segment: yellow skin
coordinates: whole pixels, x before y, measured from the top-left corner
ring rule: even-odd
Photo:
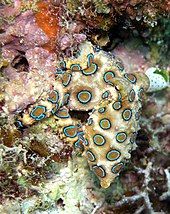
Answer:
[[[83,154],[86,158],[90,167],[100,180],[100,183],[103,188],[107,188],[119,174],[120,170],[131,156],[136,134],[139,128],[139,119],[142,105],[141,103],[143,92],[147,90],[149,86],[149,80],[145,74],[139,73],[127,74],[119,60],[101,50],[97,50],[90,42],[85,42],[80,47],[80,51],[78,56],[73,58],[65,59],[57,65],[56,80],[53,91],[49,91],[49,97],[43,101],[43,99],[31,107],[18,118],[18,124],[21,126],[28,126],[51,115],[55,116],[60,138],[67,142],[78,146],[83,144],[84,148]],[[92,110],[86,124],[81,124],[78,120],[70,118],[69,110],[86,111]]]

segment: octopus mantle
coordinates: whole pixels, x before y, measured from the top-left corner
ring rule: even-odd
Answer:
[[[85,42],[80,47],[80,51],[76,53],[75,57],[63,60],[57,65],[56,76],[56,83],[50,91],[46,99],[42,99],[22,112],[17,119],[17,124],[21,127],[28,126],[34,123],[52,115],[56,118],[56,122],[58,127],[58,133],[61,139],[72,144],[76,147],[83,146],[84,150],[83,154],[86,158],[90,167],[100,180],[101,186],[106,189],[110,185],[119,174],[120,171],[131,156],[131,152],[135,141],[136,134],[139,128],[139,120],[142,106],[141,103],[144,91],[148,89],[149,81],[145,74],[139,73],[126,73],[122,63],[112,55],[92,46],[91,42]],[[69,114],[69,110],[84,111],[91,111],[86,124],[82,124],[79,120],[71,118]]]

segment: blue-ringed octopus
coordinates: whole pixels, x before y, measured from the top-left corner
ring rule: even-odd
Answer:
[[[122,62],[111,54],[106,52],[86,41],[80,45],[78,54],[71,58],[66,58],[58,63],[55,76],[56,78],[56,83],[50,91],[46,99],[42,99],[17,116],[17,125],[21,127],[25,127],[42,120],[52,115],[56,118],[56,124],[58,128],[58,134],[62,140],[77,147],[81,145],[84,147],[83,155],[87,160],[91,170],[95,173],[100,180],[100,183],[103,188],[109,187],[121,170],[125,164],[131,157],[131,152],[135,144],[135,140],[139,126],[139,122],[142,105],[142,98],[147,89],[152,87],[154,75],[149,76],[143,73],[126,73],[124,68]],[[71,118],[69,110],[84,111],[90,111],[88,121],[83,125],[78,119]]]

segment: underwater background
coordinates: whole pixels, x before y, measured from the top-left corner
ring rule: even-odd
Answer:
[[[170,91],[169,85],[170,61],[170,2],[165,0],[40,0],[0,0],[0,213],[5,214],[34,213],[53,214],[150,214],[155,213],[166,214],[170,213]],[[145,93],[140,96],[139,85],[146,89]],[[145,74],[149,73],[150,89]],[[109,110],[111,104],[114,104],[114,111]],[[105,118],[98,121],[103,113]],[[107,144],[112,149],[108,152]],[[137,77],[137,83],[132,81]],[[107,170],[112,166],[112,172]],[[121,114],[121,107],[125,108]],[[93,135],[100,130],[100,134]],[[111,165],[114,160],[116,165]],[[106,144],[103,136],[106,136]]]

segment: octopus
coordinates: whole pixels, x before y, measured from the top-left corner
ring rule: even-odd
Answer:
[[[70,58],[63,58],[56,66],[56,70],[55,75],[56,83],[48,93],[48,97],[42,98],[32,105],[25,109],[17,116],[16,121],[17,126],[21,128],[27,127],[35,123],[51,116],[55,117],[56,124],[58,128],[58,135],[63,141],[68,143],[77,148],[83,146],[83,151],[82,155],[86,158],[90,168],[100,180],[100,184],[102,188],[108,188],[115,179],[131,157],[131,152],[134,148],[137,132],[139,128],[139,121],[141,113],[143,96],[150,86],[150,82],[148,76],[143,73],[127,73],[121,61],[110,53],[107,53],[98,47],[93,46],[90,42],[86,41],[79,46],[79,50]],[[70,111],[76,111],[87,112],[89,116],[86,122],[83,123],[79,120],[70,116]]]

